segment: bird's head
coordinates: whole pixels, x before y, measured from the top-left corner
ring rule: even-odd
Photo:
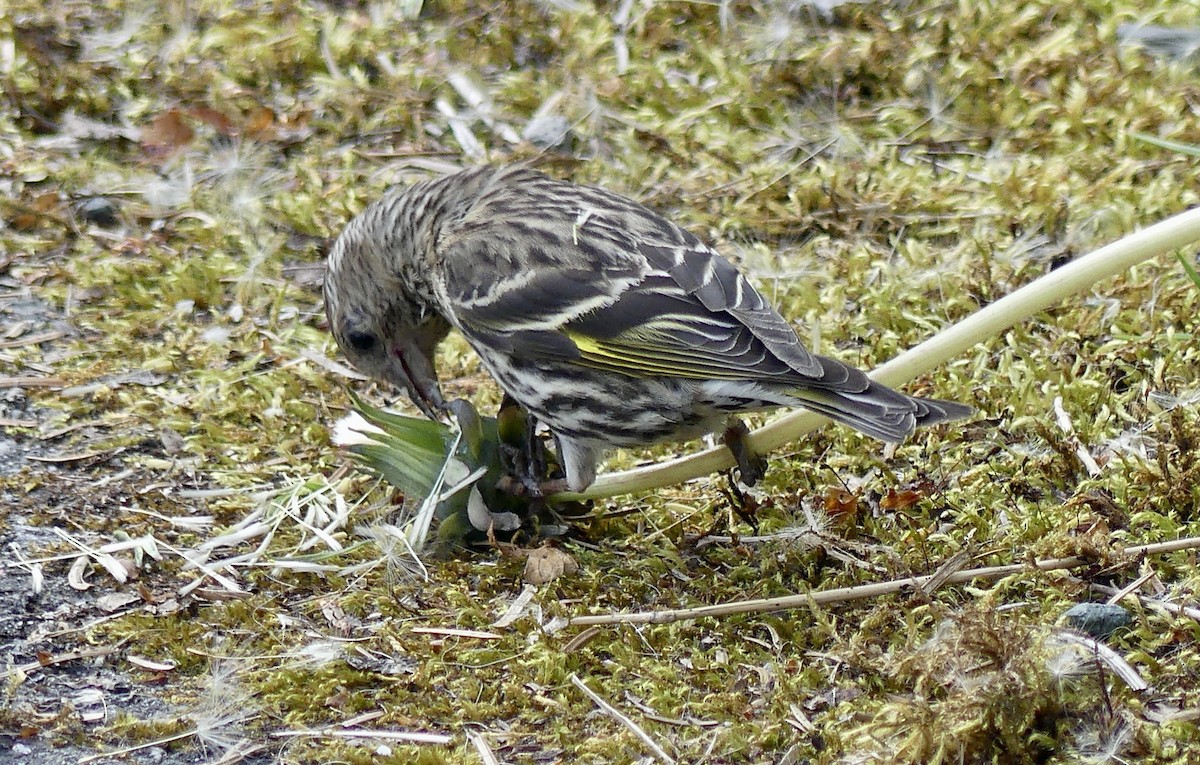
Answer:
[[[443,406],[434,361],[434,351],[451,327],[411,277],[416,255],[411,232],[395,231],[404,225],[392,219],[395,207],[381,210],[371,206],[348,224],[330,251],[324,285],[324,296],[329,327],[348,360],[360,371],[373,378],[385,380],[404,390],[415,405],[432,418]]]

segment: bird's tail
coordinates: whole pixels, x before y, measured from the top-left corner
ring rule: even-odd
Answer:
[[[805,407],[885,442],[897,443],[903,440],[917,428],[968,417],[975,412],[975,408],[957,402],[909,396],[872,381],[863,392],[832,391],[807,388],[791,392]]]

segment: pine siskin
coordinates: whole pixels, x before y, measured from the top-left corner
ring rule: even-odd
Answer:
[[[325,282],[326,311],[333,334],[352,363],[365,373],[397,384],[430,417],[443,406],[433,360],[434,349],[453,327],[463,334],[502,389],[553,431],[570,490],[581,491],[593,482],[599,458],[610,448],[690,438],[727,427],[736,413],[804,406],[884,441],[901,441],[917,427],[965,417],[974,410],[959,403],[911,397],[878,384],[857,369],[807,351],[792,328],[730,263],[693,235],[632,200],[601,189],[554,180],[522,166],[475,168],[389,192],[348,223],[331,250]]]

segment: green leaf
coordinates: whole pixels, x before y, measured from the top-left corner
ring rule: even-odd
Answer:
[[[1195,267],[1183,253],[1176,253],[1178,259],[1191,280],[1200,289],[1200,274]]]
[[[1191,156],[1200,157],[1200,146],[1180,142],[1161,138],[1144,133],[1138,132],[1129,132],[1130,137],[1148,144],[1161,148],[1179,152]]]
[[[357,445],[350,448],[351,452],[359,457],[363,463],[405,494],[415,499],[421,499],[428,495],[440,470],[444,456],[435,456],[428,453],[411,451],[398,444],[379,444],[375,445]]]
[[[352,394],[350,394],[355,407],[368,421],[384,430],[390,435],[416,446],[426,451],[444,453],[450,438],[450,429],[443,423],[437,421],[398,414],[374,407]]]

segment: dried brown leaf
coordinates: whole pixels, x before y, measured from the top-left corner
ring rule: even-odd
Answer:
[[[145,154],[152,159],[163,160],[170,157],[193,140],[195,133],[185,120],[182,112],[178,109],[173,108],[159,114],[142,130],[140,143]]]
[[[571,555],[560,549],[553,547],[542,547],[534,550],[529,553],[523,575],[524,581],[536,585],[548,583],[566,574],[573,574],[578,571],[579,565]]]
[[[22,232],[35,229],[38,225],[46,220],[59,203],[60,199],[58,192],[49,192],[38,195],[28,206],[22,208],[12,217],[10,224],[13,229]]]
[[[263,141],[272,140],[276,134],[276,115],[270,108],[261,107],[251,115],[243,130],[245,136]]]
[[[922,499],[924,495],[920,492],[909,489],[905,489],[898,491],[894,489],[889,489],[887,493],[880,502],[881,509],[889,511],[902,511],[907,509],[918,503]]]
[[[858,511],[858,495],[841,488],[833,488],[824,495],[822,506],[826,513],[833,518],[852,517],[856,516]]]
[[[201,106],[189,108],[187,112],[188,116],[204,124],[208,125],[224,136],[233,136],[238,132],[233,120],[222,112],[210,107]]]

